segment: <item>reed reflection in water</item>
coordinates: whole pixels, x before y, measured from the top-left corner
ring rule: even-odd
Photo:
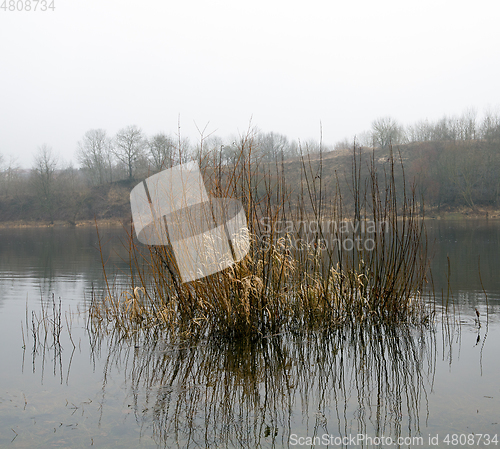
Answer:
[[[158,446],[200,447],[277,447],[288,446],[291,434],[309,436],[363,434],[393,437],[419,435],[421,419],[427,416],[427,392],[432,384],[436,355],[435,333],[432,329],[407,326],[386,326],[375,323],[353,325],[322,333],[275,335],[252,342],[220,340],[180,342],[170,341],[158,331],[146,330],[126,338],[117,333],[96,336],[92,344],[95,358],[105,356],[103,396],[109,377],[124,374],[132,397],[135,415],[144,435],[151,433]]]

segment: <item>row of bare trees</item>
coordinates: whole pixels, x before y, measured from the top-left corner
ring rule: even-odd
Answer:
[[[131,179],[143,177],[151,172],[155,172],[173,165],[179,162],[179,154],[188,147],[188,141],[176,139],[164,133],[158,133],[148,138],[139,127],[132,125],[121,129],[114,137],[110,137],[104,129],[92,129],[86,132],[82,139],[77,143],[77,159],[90,185],[100,185],[126,178]],[[179,144],[182,149],[179,153]]]
[[[193,157],[201,161],[217,155],[223,164],[234,164],[240,156],[242,140],[248,137],[235,137],[224,140],[216,135],[202,136],[199,142],[194,146],[186,139],[164,133],[159,133],[148,137],[138,126],[129,126],[122,129],[111,139],[103,129],[94,129],[87,131],[83,137],[78,143],[77,158],[91,185],[100,185],[125,178],[131,179],[140,178],[182,162]],[[253,157],[263,161],[271,161],[277,158],[284,159],[297,156],[304,150],[308,152],[319,151],[319,144],[315,142],[307,142],[302,150],[297,141],[291,141],[284,135],[272,132],[266,133],[255,131],[251,134],[254,141]]]
[[[392,146],[395,152],[401,150],[405,168],[409,180],[414,183],[418,195],[423,198],[428,206],[440,208],[449,206],[454,208],[465,206],[477,212],[480,206],[491,206],[496,208],[500,207],[500,110],[488,110],[480,117],[475,109],[467,109],[462,114],[433,121],[421,120],[406,127],[392,117],[384,117],[374,120],[369,131],[359,134],[355,140],[358,145],[381,150],[387,156],[388,149]],[[346,139],[334,145],[336,149],[353,149],[353,140]]]
[[[119,131],[113,139],[108,136],[105,130],[101,129],[93,129],[86,132],[81,141],[78,142],[77,158],[91,185],[100,185],[113,181],[116,174],[116,165],[121,164],[128,177],[132,179],[139,164],[145,155],[145,149],[147,141],[141,129],[136,126],[129,126]]]
[[[112,137],[103,129],[92,129],[86,132],[77,144],[77,158],[80,168],[63,164],[50,146],[44,143],[36,151],[31,169],[23,169],[11,158],[8,162],[0,153],[0,221],[34,220],[42,219],[52,222],[56,220],[74,221],[78,218],[91,218],[96,214],[103,218],[128,214],[128,194],[134,183],[154,173],[194,158],[198,159],[201,164],[215,157],[223,164],[233,164],[238,162],[242,148],[251,148],[243,141],[250,136],[234,137],[224,140],[216,136],[202,136],[196,145],[191,145],[189,141],[163,132],[148,136],[138,127],[134,125],[122,129]],[[274,132],[266,133],[255,130],[250,133],[252,144],[252,157],[265,161],[284,159],[298,155],[301,151],[297,142],[290,142],[286,136]],[[310,142],[305,145],[307,151],[319,151],[319,144]]]
[[[359,134],[356,139],[358,143],[364,146],[379,148],[386,148],[390,145],[398,145],[419,142],[468,142],[474,140],[482,140],[489,141],[500,139],[500,111],[491,109],[487,109],[480,120],[476,109],[468,108],[461,115],[453,116],[445,116],[435,121],[424,120],[405,126],[392,117],[379,117],[372,122],[370,130]],[[336,149],[352,147],[352,142],[347,139],[336,144]]]
[[[306,153],[326,152],[332,149],[315,141],[303,142],[292,141],[282,134],[271,132],[266,133],[254,130],[245,135],[223,139],[214,135],[202,136],[194,146],[186,139],[164,133],[147,136],[138,126],[127,126],[111,137],[102,129],[92,129],[86,132],[77,144],[77,156],[80,168],[62,165],[57,156],[48,145],[39,146],[31,170],[22,170],[12,158],[8,160],[0,154],[0,212],[3,220],[22,216],[55,220],[64,215],[65,220],[74,220],[77,215],[92,215],[95,210],[106,209],[108,215],[118,214],[127,208],[127,193],[135,182],[161,170],[193,158],[201,162],[215,158],[222,164],[237,164],[244,151],[251,151],[251,160],[265,163],[298,157]],[[428,205],[470,206],[473,210],[479,205],[500,205],[500,113],[487,112],[480,121],[474,110],[468,110],[460,116],[442,119],[432,122],[423,120],[405,128],[392,118],[383,118],[373,121],[371,131],[358,137],[357,144],[385,150],[390,146],[403,146],[406,152],[405,169]],[[334,147],[352,149],[353,142],[343,141]]]

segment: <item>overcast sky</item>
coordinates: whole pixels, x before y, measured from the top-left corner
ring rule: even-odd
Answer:
[[[197,140],[196,125],[222,137],[245,132],[250,123],[262,130],[285,134],[291,139],[319,139],[321,122],[324,143],[332,143],[369,129],[374,118],[390,115],[404,124],[460,113],[473,106],[481,113],[486,108],[500,106],[500,4],[499,0],[453,1],[427,0],[309,1],[278,0],[228,1],[176,0],[54,0],[55,10],[39,11],[10,12],[0,9],[0,152],[6,160],[12,154],[23,167],[30,167],[37,148],[45,142],[67,163],[74,161],[77,143],[88,129],[103,128],[112,136],[125,125],[139,125],[147,135],[159,132],[176,133],[179,116],[182,136]]]

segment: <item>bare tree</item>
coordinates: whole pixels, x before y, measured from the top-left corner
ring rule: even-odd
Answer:
[[[406,134],[408,141],[413,142],[426,142],[432,140],[432,125],[426,120],[420,120],[414,124],[407,127],[406,130]]]
[[[134,170],[137,162],[144,156],[145,140],[141,129],[134,125],[133,126],[129,126],[119,131],[115,137],[114,141],[113,152],[117,159],[127,166],[129,180],[133,178]]]
[[[446,140],[459,141],[468,141],[476,139],[476,130],[477,126],[476,121],[476,116],[477,114],[474,108],[469,108],[460,116],[454,116],[448,119],[447,118],[447,123],[448,135]]]
[[[43,210],[47,213],[52,224],[53,221],[56,189],[55,188],[55,179],[57,167],[57,157],[53,155],[51,147],[44,144],[39,147],[34,160],[34,164],[32,170],[32,179]]]
[[[112,166],[111,143],[110,139],[106,136],[106,131],[102,129],[93,129],[86,132],[82,140],[78,144],[77,159],[85,170],[92,184],[96,185],[100,185],[111,181],[111,170]]]
[[[19,184],[19,180],[20,176],[19,173],[20,167],[17,163],[16,159],[11,155],[8,162],[4,162],[5,160],[1,154],[0,156],[0,181],[1,189],[0,189],[5,196],[8,196],[11,192],[15,192],[19,193],[20,188]]]
[[[194,158],[197,160],[201,167],[205,167],[207,163],[211,160],[216,164],[220,164],[224,165],[230,163],[232,160],[232,153],[230,145],[226,145],[224,141],[218,136],[214,135],[211,135],[200,140],[194,149]]]
[[[377,118],[372,123],[372,134],[374,146],[378,146],[382,148],[385,148],[392,144],[396,145],[402,143],[404,139],[404,132],[402,126],[396,121],[390,117]]]
[[[257,145],[259,150],[259,154],[263,161],[273,161],[277,159],[285,158],[287,156],[289,144],[287,137],[284,135],[272,132],[267,133],[259,133],[257,136]]]
[[[477,131],[477,113],[476,109],[472,108],[468,108],[462,115],[459,120],[460,126],[460,136],[461,140],[466,141],[475,140]]]
[[[176,152],[176,143],[175,139],[163,133],[159,133],[148,139],[147,144],[149,155],[155,169],[155,170],[159,171],[163,169],[171,167],[179,158]]]
[[[218,155],[221,163],[227,165],[234,165],[238,162],[239,151],[236,146],[231,143],[227,144],[221,143],[219,147]]]
[[[485,113],[481,127],[481,134],[482,138],[489,142],[498,141],[500,138],[500,112],[497,110],[492,110],[490,109],[485,111]]]

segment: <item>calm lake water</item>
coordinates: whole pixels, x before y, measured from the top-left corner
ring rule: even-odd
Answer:
[[[87,332],[83,311],[94,290],[100,292],[104,285],[96,233],[94,228],[0,229],[0,448],[40,448],[271,447],[310,447],[316,437],[316,447],[361,447],[399,447],[414,447],[485,446],[500,447],[500,221],[470,221],[465,222],[429,221],[427,225],[433,272],[434,290],[439,297],[451,288],[453,315],[444,316],[438,303],[434,324],[428,329],[361,327],[343,329],[329,335],[279,335],[255,345],[204,343],[190,345],[170,341],[160,334],[98,339]],[[122,229],[100,229],[104,256],[118,283],[127,275],[126,253],[120,241],[126,236]],[[36,341],[31,331],[44,304],[46,313],[53,315],[52,297],[62,312],[60,346],[54,341],[52,328],[40,329]],[[481,313],[479,326],[475,308]],[[448,285],[448,256],[451,263]]]

